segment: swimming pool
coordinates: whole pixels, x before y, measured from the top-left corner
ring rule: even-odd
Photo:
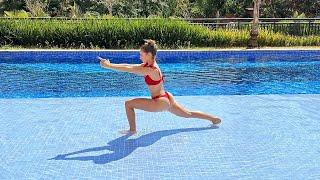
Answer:
[[[88,52],[69,51],[59,52],[0,52],[0,179],[171,179],[320,179],[320,146],[318,142],[320,137],[320,112],[319,73],[320,51],[304,51],[228,51],[206,52],[175,51],[159,53],[159,62],[166,79],[165,88],[175,95],[175,99],[189,109],[202,111],[219,116],[224,122],[218,127],[210,127],[207,121],[177,117],[167,112],[159,113],[152,113],[136,110],[136,117],[138,134],[130,137],[121,135],[117,131],[128,128],[124,106],[124,102],[132,96],[149,96],[142,77],[134,75],[102,69],[96,59],[97,55],[108,57],[114,62],[125,63],[138,63],[138,52],[99,52],[94,51]]]
[[[195,51],[159,51],[158,56],[158,62],[165,76],[165,88],[176,96],[197,95],[248,95],[271,94],[320,94],[320,51],[291,51]],[[67,97],[93,97],[116,96],[149,96],[142,77],[132,74],[118,72],[101,68],[96,57],[100,56],[108,58],[115,63],[140,63],[138,51],[85,51],[81,52],[73,51],[43,51],[39,52],[35,51],[20,52],[0,52],[0,98]]]

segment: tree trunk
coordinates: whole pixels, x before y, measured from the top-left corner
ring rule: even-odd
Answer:
[[[261,2],[261,0],[254,0],[253,18],[252,28],[250,34],[250,38],[248,44],[248,48],[257,48],[258,46],[257,38],[259,34],[259,10]]]

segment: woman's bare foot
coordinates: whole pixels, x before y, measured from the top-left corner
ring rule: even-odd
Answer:
[[[216,125],[216,124],[220,124],[221,123],[221,119],[217,117],[212,120],[211,121],[212,123]]]
[[[124,130],[118,132],[121,134],[130,135],[133,135],[137,133],[136,131]]]

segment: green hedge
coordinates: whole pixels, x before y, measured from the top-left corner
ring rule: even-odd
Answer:
[[[201,47],[246,47],[249,37],[249,32],[245,30],[238,31],[234,30],[213,30],[197,25],[191,25],[186,22],[180,20],[170,19],[96,19],[70,20],[45,19],[0,19],[0,46],[11,46],[47,48],[117,48],[138,48],[144,40],[150,38],[156,40],[161,48],[178,48]],[[320,36],[301,37],[297,37],[262,31],[259,37],[259,46],[319,46],[320,44]]]

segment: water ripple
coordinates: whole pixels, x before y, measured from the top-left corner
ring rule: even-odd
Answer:
[[[306,94],[304,93],[316,94],[320,94],[320,61],[317,56],[308,59],[303,56],[299,57],[295,60],[288,56],[289,60],[275,61],[271,61],[265,58],[252,60],[248,60],[242,57],[233,57],[222,59],[217,58],[210,61],[206,59],[201,60],[191,59],[185,62],[175,62],[169,63],[164,60],[159,64],[165,77],[165,86],[167,90],[177,95],[215,95],[224,94],[228,95],[243,94]],[[123,73],[100,68],[99,63],[38,63],[34,62],[22,63],[5,63],[0,61],[0,98],[27,97],[55,97],[78,96],[133,96],[148,95],[147,89],[142,77],[127,73]]]

